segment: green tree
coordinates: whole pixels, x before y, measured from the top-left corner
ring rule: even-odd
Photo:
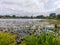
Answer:
[[[56,17],[56,13],[50,13],[49,18],[51,19],[55,19]]]
[[[60,19],[60,14],[58,14],[57,17],[57,19]]]

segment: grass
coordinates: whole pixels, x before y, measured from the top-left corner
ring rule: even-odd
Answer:
[[[60,24],[60,20],[52,19],[48,19],[45,21],[47,21],[51,24]]]
[[[8,33],[0,33],[0,45],[15,45],[16,44],[15,35],[12,35]]]
[[[30,35],[25,36],[24,38],[19,41],[22,41],[18,44],[17,45],[60,45],[60,36],[59,35],[55,36],[53,32],[52,34],[51,32],[47,34],[44,32],[43,31],[40,35],[40,36],[33,35],[29,36]],[[1,34],[0,32],[0,45],[16,45],[17,42],[16,43],[16,39],[15,35],[11,35],[10,33],[6,33],[2,32]]]
[[[19,45],[60,45],[60,36],[54,36],[54,34],[53,33],[49,33],[47,36],[46,33],[43,32],[43,34],[42,32],[40,36],[33,36],[35,35],[30,36],[26,36],[24,39],[24,41],[21,41],[23,42]]]

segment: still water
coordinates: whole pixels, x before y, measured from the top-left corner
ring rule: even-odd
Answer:
[[[54,25],[53,24],[49,24],[49,22],[46,21],[40,21],[45,19],[0,19],[0,32],[4,31],[4,32],[11,32],[11,33],[14,33],[14,34],[17,33],[19,36],[18,37],[20,36],[20,37],[23,37],[24,35],[27,35],[27,34],[32,33],[34,32],[35,35],[39,35],[41,33],[41,30],[47,31],[46,32],[53,32],[54,31],[48,30],[48,28],[54,28]],[[35,31],[35,32],[34,32]]]

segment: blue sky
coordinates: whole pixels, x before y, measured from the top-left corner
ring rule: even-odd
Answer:
[[[60,8],[60,0],[0,0],[0,16],[2,14],[3,15],[7,14],[11,15],[15,14],[16,15],[32,15],[33,14],[35,16],[40,14],[44,14],[47,15],[48,13],[49,11],[49,13],[53,12],[57,12],[55,11]]]

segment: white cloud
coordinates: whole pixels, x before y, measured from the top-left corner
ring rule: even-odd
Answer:
[[[56,1],[55,4],[57,8],[60,8],[60,0],[58,1]]]
[[[58,0],[52,0],[54,1],[50,0],[0,0],[0,12],[4,13],[2,12],[4,12],[8,14],[9,11],[11,14],[14,13],[21,11],[24,12],[35,13],[39,13],[43,12],[44,13],[48,12],[55,11],[58,6],[60,9],[60,0],[56,1]],[[48,4],[48,9],[45,8],[45,5]],[[52,2],[52,5],[49,4]],[[49,8],[50,6],[50,10]],[[50,1],[50,2],[49,3],[49,1]],[[47,6],[46,5],[46,7],[47,7]],[[5,9],[6,9],[6,10],[5,11]],[[10,12],[10,11],[11,11],[12,12]]]

